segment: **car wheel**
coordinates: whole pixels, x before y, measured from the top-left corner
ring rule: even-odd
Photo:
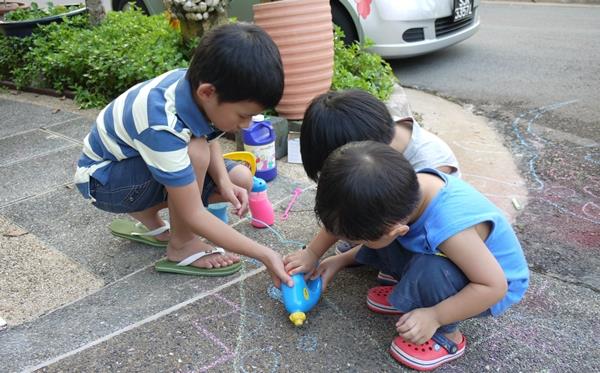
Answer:
[[[118,0],[117,8],[116,10],[122,11],[129,10],[131,6],[131,2],[132,3],[137,7],[141,9],[144,14],[148,15],[149,13],[148,9],[143,1],[144,0]]]
[[[331,0],[330,4],[332,11],[332,17],[333,23],[341,28],[345,35],[344,39],[344,43],[347,45],[351,44],[356,41],[358,41],[358,35],[357,30],[351,17],[347,10],[344,7],[338,0]]]

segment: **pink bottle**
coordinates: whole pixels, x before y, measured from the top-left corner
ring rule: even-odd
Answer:
[[[267,184],[263,179],[254,177],[253,186],[249,198],[249,206],[252,218],[251,224],[257,228],[265,228],[273,224],[275,220],[274,211],[272,205],[267,196]]]

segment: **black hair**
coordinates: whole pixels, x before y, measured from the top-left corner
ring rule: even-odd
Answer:
[[[284,73],[280,54],[276,45],[269,35],[258,26],[247,23],[231,23],[214,28],[202,38],[194,53],[186,76],[194,92],[202,82],[214,85],[220,102],[237,102],[246,100],[258,103],[265,108],[271,108],[276,106],[282,97],[284,85]]]
[[[316,196],[315,213],[327,231],[351,241],[380,239],[394,225],[403,221],[416,209],[421,195],[415,171],[402,154],[388,145],[372,141],[350,143],[339,148],[332,153],[325,162],[319,179]]]
[[[306,110],[301,128],[300,141],[300,146],[303,166],[309,178],[318,181],[320,171],[326,159],[332,151],[349,142],[370,140],[390,144],[395,134],[395,124],[384,103],[366,91],[358,90],[348,90],[344,91],[330,92],[318,96],[313,99]]]

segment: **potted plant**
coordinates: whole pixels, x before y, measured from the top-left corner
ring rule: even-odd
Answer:
[[[30,35],[38,25],[45,25],[54,22],[62,22],[63,17],[70,17],[85,13],[87,10],[84,3],[73,5],[60,5],[56,6],[52,3],[48,1],[48,7],[45,9],[40,8],[36,2],[31,2],[30,8],[22,8],[11,11],[4,14],[4,18],[0,23],[0,32],[7,36],[25,37]]]
[[[261,0],[261,3],[253,6],[255,23],[263,28],[273,39],[279,48],[282,58],[285,76],[285,84],[283,97],[276,109],[277,113],[291,120],[301,120],[312,97],[330,90],[333,73],[334,60],[332,15],[329,0]]]
[[[29,7],[27,4],[20,2],[4,0],[3,0],[1,1],[0,2],[0,19],[2,19],[3,15],[11,11],[13,11],[19,9],[25,9]]]

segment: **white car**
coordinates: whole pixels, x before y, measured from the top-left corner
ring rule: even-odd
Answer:
[[[371,50],[386,58],[403,58],[425,54],[442,49],[467,39],[475,33],[480,26],[479,13],[480,0],[330,0],[333,20],[345,33],[347,43],[356,40],[362,42],[368,38],[374,42]],[[231,0],[229,7],[229,15],[245,21],[252,21],[252,6],[260,0]],[[132,0],[135,4],[151,15],[164,11],[163,0]],[[104,0],[103,3],[107,9],[121,10],[128,6],[128,0]]]

